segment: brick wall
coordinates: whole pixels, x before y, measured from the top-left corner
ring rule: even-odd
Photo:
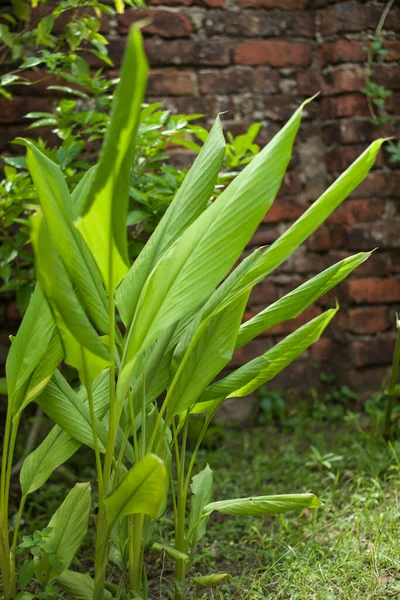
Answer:
[[[223,116],[226,128],[240,134],[252,121],[263,121],[259,142],[264,144],[274,135],[303,99],[319,91],[321,95],[307,106],[305,119],[299,133],[293,158],[278,199],[254,237],[253,245],[268,245],[324,191],[331,181],[356,158],[371,140],[380,135],[396,135],[400,128],[400,42],[395,39],[400,27],[400,9],[392,9],[384,30],[388,54],[377,72],[378,81],[393,90],[389,108],[393,116],[390,126],[378,128],[370,124],[366,99],[360,91],[366,80],[366,54],[363,47],[376,27],[386,2],[353,0],[344,2],[328,0],[151,0],[149,10],[131,10],[103,25],[110,42],[110,54],[117,70],[122,58],[126,34],[131,23],[150,15],[153,21],[145,30],[147,54],[152,67],[148,89],[149,101],[165,100],[168,106],[177,111],[203,113],[209,123],[219,111],[229,111]],[[248,313],[253,313],[300,284],[316,273],[351,253],[379,247],[372,257],[354,275],[297,320],[278,326],[235,355],[236,363],[260,353],[298,325],[320,313],[337,295],[342,309],[323,339],[279,378],[277,384],[289,387],[313,384],[319,371],[335,373],[340,381],[356,389],[374,389],[388,372],[394,343],[394,314],[400,303],[400,172],[388,163],[387,156],[381,155],[369,178],[311,239],[281,268],[253,291]],[[7,105],[0,99],[0,121],[3,145],[21,130],[22,117],[29,110],[46,110],[52,99],[44,97],[44,88],[26,88],[31,97],[17,98]],[[13,308],[2,306],[0,319],[11,318],[2,331],[14,329],[16,319]],[[180,152],[175,159],[187,165],[188,156]]]

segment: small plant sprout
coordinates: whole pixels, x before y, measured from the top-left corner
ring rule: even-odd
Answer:
[[[74,455],[83,444],[93,450],[96,466],[95,498],[97,505],[94,576],[69,568],[86,534],[93,499],[90,483],[77,483],[47,524],[49,535],[38,541],[40,552],[33,559],[34,577],[42,589],[58,584],[74,599],[149,598],[145,562],[148,550],[160,548],[175,564],[175,600],[185,598],[185,581],[210,514],[217,512],[234,517],[276,514],[320,506],[316,496],[310,492],[252,497],[249,489],[240,498],[213,500],[213,472],[207,467],[198,473],[195,462],[203,438],[219,406],[227,398],[244,398],[272,379],[318,339],[338,311],[337,305],[314,318],[253,360],[222,377],[220,373],[230,362],[233,352],[273,326],[295,317],[342,280],[371,255],[366,251],[341,260],[241,324],[250,290],[284,262],[325,220],[366,177],[384,140],[375,141],[269,248],[256,250],[234,267],[275,198],[284,177],[307,102],[303,103],[279,132],[216,198],[214,192],[225,154],[225,142],[219,117],[215,122],[189,172],[150,239],[131,266],[128,256],[126,227],[132,162],[148,73],[140,31],[134,27],[129,36],[120,81],[113,102],[111,117],[97,166],[89,170],[71,194],[61,169],[33,143],[26,139],[27,163],[41,206],[31,220],[37,284],[7,359],[8,410],[4,433],[0,488],[0,560],[4,599],[9,600],[20,592],[16,555],[21,542],[19,530],[27,497],[49,480],[54,470]],[[25,460],[20,473],[21,499],[15,527],[10,536],[9,494],[15,444],[22,411],[34,401],[55,424],[44,440]],[[170,497],[174,516],[174,545],[165,545],[160,530]],[[186,452],[189,421],[199,413],[205,418],[189,461]],[[81,386],[73,389],[58,368],[62,360],[76,370]],[[222,582],[226,575],[205,573],[198,585]],[[236,153],[254,151],[252,138]]]

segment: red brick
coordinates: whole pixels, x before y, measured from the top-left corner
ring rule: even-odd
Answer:
[[[377,83],[386,87],[392,90],[400,90],[400,69],[398,65],[392,66],[384,65],[386,66],[382,66],[374,68],[373,78]],[[399,54],[399,61],[400,59],[400,52]]]
[[[326,152],[325,160],[326,160],[327,171],[331,173],[336,173],[344,171],[348,167],[360,156],[365,149],[365,146],[355,145],[343,146],[335,147]],[[379,153],[373,168],[381,167],[383,163],[383,158],[382,153]]]
[[[389,177],[387,173],[379,172],[372,172],[367,177],[352,193],[352,197],[363,198],[370,196],[379,196],[387,198],[400,198],[400,173],[395,171],[390,173]]]
[[[299,94],[305,96],[309,97],[309,96],[319,92],[322,90],[324,81],[320,73],[311,71],[301,72],[297,73],[297,86]]]
[[[368,307],[364,308],[350,309],[348,313],[348,330],[357,334],[373,334],[385,331],[390,328],[391,324],[390,313],[388,307]]]
[[[279,231],[276,227],[272,227],[267,225],[261,226],[257,229],[250,242],[249,246],[267,246],[273,243],[279,236]]]
[[[367,52],[364,50],[365,42],[354,40],[347,40],[341,39],[336,41],[323,44],[319,50],[322,66],[344,62],[348,62],[365,63],[367,59]]]
[[[373,227],[369,226],[353,226],[347,234],[347,245],[350,250],[369,250],[377,247],[380,249],[400,249],[400,237],[398,233],[398,223],[394,222],[377,222]]]
[[[321,105],[321,119],[333,119],[339,117],[354,116],[358,115],[363,116],[368,116],[369,114],[366,98],[362,93],[356,93],[352,94],[347,94],[337,97],[328,97],[322,98]]]
[[[400,273],[400,257],[399,255],[392,252],[389,258],[389,269],[391,273]]]
[[[366,392],[368,398],[372,392],[375,393],[381,386],[383,380],[387,380],[389,374],[389,370],[388,366],[384,367],[370,367],[359,369],[353,369],[344,373],[345,377],[343,383],[345,383],[352,389]]]
[[[253,41],[240,42],[236,45],[235,54],[235,61],[237,64],[250,65],[267,65],[276,67],[305,66],[311,62],[311,49],[307,44],[299,42],[272,41],[255,40]]]
[[[334,348],[332,340],[327,338],[322,338],[312,345],[311,350],[311,357],[313,360],[317,360],[322,362],[326,362],[330,361],[333,355]]]
[[[388,54],[386,55],[384,60],[388,62],[392,62],[399,61],[400,59],[400,41],[388,40],[390,41],[385,41],[384,47],[388,52]]]
[[[395,342],[393,336],[389,336],[384,339],[372,339],[365,341],[356,341],[351,346],[351,350],[354,362],[357,367],[365,367],[371,365],[375,365],[390,364],[392,360]]]
[[[252,69],[247,67],[234,67],[224,70],[207,70],[199,71],[198,77],[200,94],[236,94],[240,92],[249,92],[252,87]]]
[[[152,95],[166,95],[168,96],[195,95],[195,76],[193,72],[189,71],[166,70],[154,70],[150,71],[148,81],[147,94]]]
[[[278,299],[278,295],[277,290],[275,285],[271,279],[266,279],[259,284],[255,286],[251,293],[249,302],[249,306],[259,306],[264,307],[274,302]]]
[[[286,172],[279,192],[280,196],[291,196],[296,195],[301,193],[302,187],[302,182],[300,174],[296,171],[292,170]]]
[[[344,144],[371,142],[378,137],[376,127],[372,125],[369,118],[358,119],[354,118],[344,118],[346,119],[341,119],[335,122],[334,126],[337,130],[338,141]]]
[[[339,225],[349,225],[372,222],[381,218],[384,212],[385,206],[385,202],[381,198],[376,200],[346,200],[331,216],[327,222],[328,223]]]
[[[304,207],[294,200],[291,199],[279,198],[272,205],[270,209],[264,218],[264,222],[269,223],[284,221],[292,221],[300,216],[304,211]]]
[[[196,42],[193,40],[177,40],[165,41],[157,39],[147,39],[145,42],[145,48],[149,61],[152,66],[170,65],[199,65],[222,66],[228,65],[230,61],[230,46],[228,41],[222,40],[209,40]]]
[[[195,5],[208,7],[212,8],[217,7],[222,7],[224,4],[224,0],[149,0],[148,4],[153,5],[178,6],[190,6]]]
[[[379,250],[374,252],[369,258],[369,259],[360,265],[355,272],[355,277],[365,277],[376,276],[381,277],[389,274],[390,270],[389,265],[391,257],[387,254],[385,254]]]
[[[330,229],[327,225],[323,225],[310,237],[306,243],[307,247],[308,248],[313,251],[328,251],[333,249],[344,248],[346,244],[346,240],[345,231],[341,228],[336,228]]]
[[[307,7],[307,0],[238,0],[239,6],[243,8],[257,8],[272,9],[276,9],[289,10],[287,11],[302,9]]]
[[[387,279],[367,278],[369,279],[348,280],[346,283],[348,298],[356,304],[371,304],[394,303],[400,302],[400,279]]]
[[[279,72],[268,67],[260,67],[258,68],[254,68],[251,70],[252,74],[252,88],[254,92],[265,94],[273,94],[279,92],[279,85],[280,77]]]
[[[286,273],[308,274],[313,273],[319,273],[332,264],[332,260],[327,261],[327,256],[316,253],[309,252],[305,252],[303,248],[291,256],[280,268],[280,270]]]
[[[142,10],[134,8],[126,11],[122,14],[118,15],[118,29],[119,33],[124,34],[128,33],[132,24],[144,19],[151,19],[151,23],[142,29],[144,34],[157,35],[167,38],[174,38],[189,37],[193,30],[193,26],[192,22],[188,16],[184,14],[158,10]]]
[[[29,112],[42,111],[51,111],[53,102],[48,98],[27,98],[15,97],[11,100],[7,100],[4,98],[0,98],[0,123],[9,123],[14,124],[23,121],[24,116]]]
[[[284,97],[280,95],[270,96],[264,95],[259,97],[259,100],[257,108],[262,111],[266,118],[275,121],[284,121],[290,118],[299,106],[298,98]]]
[[[350,67],[344,67],[327,73],[324,78],[324,82],[322,87],[324,95],[331,95],[340,94],[344,92],[360,91],[365,86],[366,80],[366,68],[360,67],[348,68]]]
[[[382,9],[378,7],[372,6],[369,3],[365,4],[349,2],[343,2],[325,9],[321,12],[320,19],[320,32],[322,36],[328,36],[336,33],[364,31],[370,29],[375,29],[380,17],[382,13]]]

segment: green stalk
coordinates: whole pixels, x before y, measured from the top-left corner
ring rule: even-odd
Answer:
[[[0,534],[3,538],[1,544],[1,569],[4,592],[4,600],[8,600],[10,593],[15,596],[16,584],[12,556],[10,552],[9,532],[8,523],[8,508],[10,484],[13,458],[16,440],[20,419],[20,412],[12,419],[10,410],[8,410],[6,420],[3,448],[0,489],[0,522],[2,525]]]
[[[187,414],[183,430],[181,452],[179,456],[179,443],[175,421],[172,422],[175,449],[177,457],[179,457],[179,461],[177,465],[177,473],[178,487],[177,500],[176,527],[175,548],[181,552],[185,553],[186,549],[185,534],[185,525],[186,509],[187,493],[185,489],[185,461],[186,447],[189,419]],[[184,596],[184,585],[186,574],[186,561],[178,559],[175,562],[175,600],[183,600]]]
[[[16,594],[16,571],[15,556],[18,538],[19,529],[27,496],[25,495],[21,498],[18,511],[17,518],[14,531],[11,552],[11,595],[14,597]]]
[[[394,405],[397,399],[396,384],[398,379],[398,375],[400,362],[400,320],[397,318],[396,324],[397,332],[397,336],[391,370],[391,374],[388,387],[388,399],[386,409],[384,425],[384,436],[387,437],[390,435],[391,425],[391,418]]]
[[[81,346],[82,359],[85,377],[85,383],[87,391],[92,431],[94,443],[95,459],[96,463],[96,467],[98,482],[98,492],[99,498],[104,496],[104,491],[102,470],[101,459],[99,448],[97,432],[95,412],[94,409],[94,404],[92,390],[92,386],[89,380],[85,355],[85,354]]]
[[[108,298],[109,329],[109,350],[111,363],[110,366],[110,391],[109,414],[109,425],[107,442],[103,470],[103,485],[102,494],[99,493],[99,508],[96,537],[95,564],[95,578],[93,596],[93,600],[102,600],[104,592],[104,588],[108,553],[108,532],[107,513],[104,501],[104,497],[108,491],[108,486],[114,452],[115,441],[118,425],[115,418],[115,377],[116,373],[115,364],[115,317],[114,290],[110,290]],[[112,282],[112,253],[110,250],[109,273],[109,281]]]
[[[134,516],[133,538],[132,553],[132,565],[130,565],[130,573],[132,573],[131,589],[135,593],[140,593],[142,573],[143,552],[142,543],[142,538],[144,519],[144,514],[138,514]]]
[[[129,542],[129,558],[130,588],[135,593],[140,593],[143,569],[143,538],[144,518],[144,514],[136,514],[133,518],[133,531],[131,528],[131,536]],[[133,404],[130,394],[128,396],[129,409],[131,418],[135,455],[135,460],[137,461],[145,456],[146,452],[146,403],[144,386],[143,385],[142,400],[142,418],[141,441],[141,448],[138,444]]]

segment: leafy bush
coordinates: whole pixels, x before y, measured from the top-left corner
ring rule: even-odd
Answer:
[[[231,270],[274,200],[285,173],[304,108],[304,103],[274,138],[211,203],[226,150],[220,120],[216,120],[193,165],[146,246],[130,268],[126,228],[129,206],[130,172],[138,136],[147,70],[139,31],[132,30],[98,165],[88,171],[71,194],[61,169],[30,141],[25,139],[27,162],[41,205],[32,219],[32,239],[38,283],[20,328],[12,344],[7,361],[8,409],[4,435],[0,489],[0,560],[5,600],[16,596],[16,553],[26,497],[45,484],[57,467],[69,459],[83,444],[93,449],[97,467],[95,577],[69,569],[87,530],[92,498],[89,482],[75,485],[43,531],[25,542],[35,549],[30,575],[51,594],[56,581],[72,598],[122,598],[129,589],[137,597],[148,598],[144,553],[150,548],[161,549],[175,561],[175,599],[184,598],[184,582],[198,542],[205,533],[208,516],[215,511],[229,515],[260,515],[319,506],[312,493],[228,499],[212,502],[212,471],[208,467],[193,476],[197,453],[216,410],[226,398],[243,398],[271,379],[318,339],[339,308],[332,308],[306,324],[260,356],[222,378],[214,380],[229,363],[234,351],[267,329],[299,314],[370,256],[364,252],[340,261],[241,325],[246,303],[252,288],[274,270],[304,242],[367,175],[383,141],[375,141],[279,239],[264,251],[257,250]],[[25,461],[20,474],[22,496],[10,550],[8,502],[13,454],[21,413],[34,400],[55,424],[47,437]],[[174,547],[167,546],[158,534],[167,505],[169,484],[174,512]],[[185,459],[189,419],[201,412],[205,420],[189,462]],[[74,391],[57,368],[62,360],[77,370],[82,387]],[[203,575],[198,585],[217,584],[226,574]],[[114,562],[115,581],[107,581],[107,560]],[[124,323],[124,334],[116,325],[116,310]],[[132,92],[132,72],[136,75]]]

